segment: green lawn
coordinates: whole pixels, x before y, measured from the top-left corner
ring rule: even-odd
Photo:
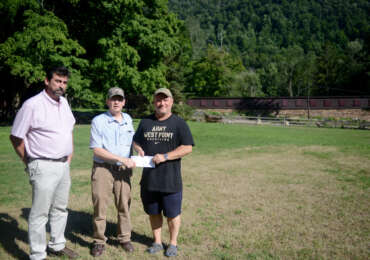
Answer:
[[[315,128],[236,125],[189,122],[196,144],[191,155],[183,159],[184,192],[183,223],[179,238],[180,248],[179,259],[367,259],[370,254],[368,242],[370,238],[369,194],[370,180],[370,131]],[[26,216],[31,204],[31,190],[22,164],[11,147],[9,140],[10,127],[0,127],[0,259],[12,259],[26,257],[28,252]],[[70,201],[70,215],[67,236],[69,245],[79,251],[83,259],[91,259],[88,248],[91,241],[91,218],[90,169],[92,162],[92,152],[88,149],[90,125],[77,125],[74,132],[75,151],[72,166],[72,191]],[[143,252],[152,239],[148,221],[141,207],[139,191],[140,170],[135,170],[133,181],[133,200],[131,212],[133,224],[133,241],[137,251],[129,258],[141,259],[150,258]],[[125,259],[126,255],[112,242],[103,259]],[[109,212],[107,234],[113,239],[115,228],[115,211],[112,203]],[[164,229],[164,243],[169,240]]]

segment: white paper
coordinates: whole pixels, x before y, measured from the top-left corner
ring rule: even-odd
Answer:
[[[137,167],[141,167],[154,168],[155,166],[154,162],[152,160],[153,156],[131,156],[131,159],[135,162],[136,166]]]

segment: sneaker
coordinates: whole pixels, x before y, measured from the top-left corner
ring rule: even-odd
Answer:
[[[167,249],[165,253],[165,256],[169,257],[173,256],[177,256],[177,246],[175,246],[171,244],[170,244]]]
[[[147,249],[147,252],[150,254],[155,254],[160,251],[163,250],[163,246],[162,244],[154,243],[153,242],[152,246]]]

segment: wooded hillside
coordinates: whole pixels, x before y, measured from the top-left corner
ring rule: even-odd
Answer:
[[[244,67],[241,72],[237,71],[233,82],[227,87],[222,95],[230,95],[241,94],[245,96],[296,96],[309,94],[314,95],[358,95],[370,93],[369,74],[370,2],[366,0],[237,0],[230,1],[211,0],[170,0],[169,5],[171,10],[178,14],[179,18],[184,20],[190,37],[193,49],[193,57],[201,67],[208,63],[208,67],[215,63],[215,57],[209,54],[216,48],[222,61],[226,51],[241,60]],[[198,81],[199,68],[194,73],[192,84],[187,85],[187,90],[202,95],[211,95]],[[212,82],[206,82],[204,86],[209,86]]]
[[[154,89],[160,86],[172,88],[177,102],[189,96],[257,96],[348,95],[370,95],[370,59],[369,55],[370,35],[370,3],[366,0],[233,0],[226,1],[206,0],[88,0],[0,0],[0,74],[3,83],[0,92],[0,118],[11,118],[22,101],[42,88],[46,68],[56,64],[62,64],[70,68],[72,74],[69,85],[67,96],[73,107],[101,108],[104,104],[105,93],[109,87],[118,86],[123,88],[131,99],[140,103],[141,112],[148,109]]]

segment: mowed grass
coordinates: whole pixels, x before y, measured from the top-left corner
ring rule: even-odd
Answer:
[[[370,212],[369,208],[370,166],[370,131],[355,130],[258,126],[214,124],[189,122],[196,144],[192,154],[183,159],[182,166],[184,189],[182,224],[179,239],[179,259],[368,259],[370,254]],[[27,234],[27,217],[31,203],[31,189],[22,165],[8,141],[10,127],[2,127],[0,134],[0,259],[13,259],[26,258],[28,253]],[[90,126],[78,125],[75,129],[75,153],[72,165],[72,189],[69,206],[69,221],[66,234],[68,246],[78,251],[83,259],[93,259],[89,254],[92,231],[92,210],[90,184],[90,170],[92,162],[92,154],[88,147]],[[132,240],[136,249],[129,257],[119,248],[114,238],[116,230],[116,212],[112,202],[109,208],[107,234],[110,238],[106,252],[100,259],[164,259],[164,255],[150,256],[145,253],[145,249],[152,242],[149,222],[142,208],[139,190],[140,170],[136,168],[132,181],[132,202],[131,213],[133,228]],[[167,226],[163,231],[163,239],[166,244],[169,240]]]

